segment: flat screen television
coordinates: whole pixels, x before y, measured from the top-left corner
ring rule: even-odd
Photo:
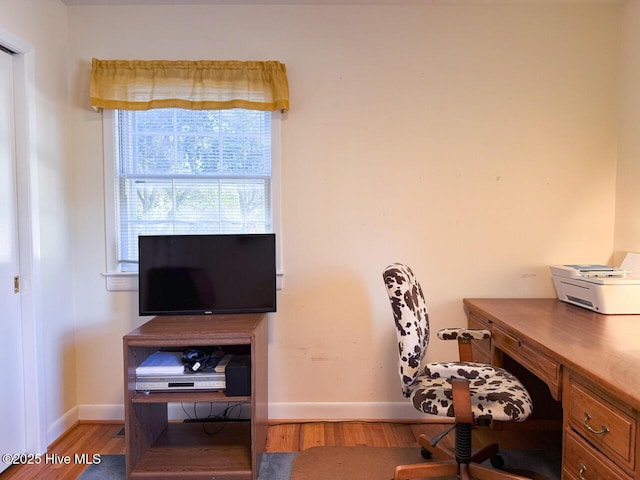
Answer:
[[[275,234],[217,234],[213,235],[157,235],[139,236],[139,315],[192,315],[270,312],[276,311],[276,285]]]

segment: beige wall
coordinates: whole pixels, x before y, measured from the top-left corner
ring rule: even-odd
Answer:
[[[122,402],[121,336],[140,323],[135,293],[107,293],[99,273],[105,270],[101,117],[88,108],[88,77],[91,58],[164,59],[274,59],[287,63],[292,105],[282,124],[282,201],[284,290],[278,293],[279,311],[270,318],[269,360],[271,416],[276,418],[401,417],[412,414],[401,398],[395,370],[395,332],[380,272],[393,261],[409,262],[423,282],[435,329],[465,323],[461,300],[468,296],[554,296],[548,264],[610,261],[614,240],[617,137],[617,113],[621,4],[577,4],[378,6],[234,6],[68,7],[69,19],[72,148],[75,206],[74,269],[77,328],[78,399],[80,414],[92,418],[117,415]],[[429,360],[452,358],[454,346],[433,343]]]
[[[637,132],[640,119],[640,61],[639,57],[640,45],[640,4],[636,2],[628,2],[625,9],[623,33],[621,89],[620,88],[621,112],[617,183],[615,237],[614,252],[617,262],[620,262],[627,251],[640,252],[640,191],[638,187],[640,180],[640,137]]]

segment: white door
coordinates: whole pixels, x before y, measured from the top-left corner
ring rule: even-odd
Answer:
[[[2,387],[0,397],[0,453],[19,454],[26,452],[26,428],[22,339],[21,302],[19,290],[19,278],[17,206],[15,149],[13,66],[12,56],[0,50],[0,383]],[[0,460],[0,472],[10,466]]]

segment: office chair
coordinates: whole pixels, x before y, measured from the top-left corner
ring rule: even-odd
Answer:
[[[445,340],[458,340],[460,361],[423,364],[430,337],[429,317],[422,289],[411,269],[405,265],[397,263],[387,267],[383,274],[396,325],[399,353],[398,367],[404,396],[411,399],[413,406],[421,412],[442,417],[455,418],[454,424],[450,429],[430,440],[421,434],[419,440],[424,458],[435,457],[434,461],[413,465],[400,465],[395,468],[395,480],[404,480],[445,476],[457,476],[461,479],[514,480],[527,478],[479,464],[490,458],[492,466],[500,468],[504,465],[496,444],[489,445],[476,453],[472,453],[471,432],[474,425],[487,425],[493,420],[522,422],[532,414],[531,398],[522,384],[512,375],[503,369],[484,364],[471,362],[471,340],[489,338],[490,331],[453,328],[438,331],[438,338]],[[455,430],[455,452],[436,445],[451,430]]]

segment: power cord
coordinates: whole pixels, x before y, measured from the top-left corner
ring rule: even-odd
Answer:
[[[197,422],[202,424],[203,431],[209,435],[215,435],[219,433],[225,428],[228,423],[242,420],[241,419],[243,405],[248,405],[248,402],[228,402],[225,408],[220,412],[214,415],[213,412],[213,402],[193,402],[193,416],[188,412],[184,403],[181,403],[181,407],[187,418],[186,422]],[[199,415],[197,409],[199,403],[209,403],[209,413],[203,417]],[[221,426],[214,430],[207,429],[207,424],[218,424]]]

